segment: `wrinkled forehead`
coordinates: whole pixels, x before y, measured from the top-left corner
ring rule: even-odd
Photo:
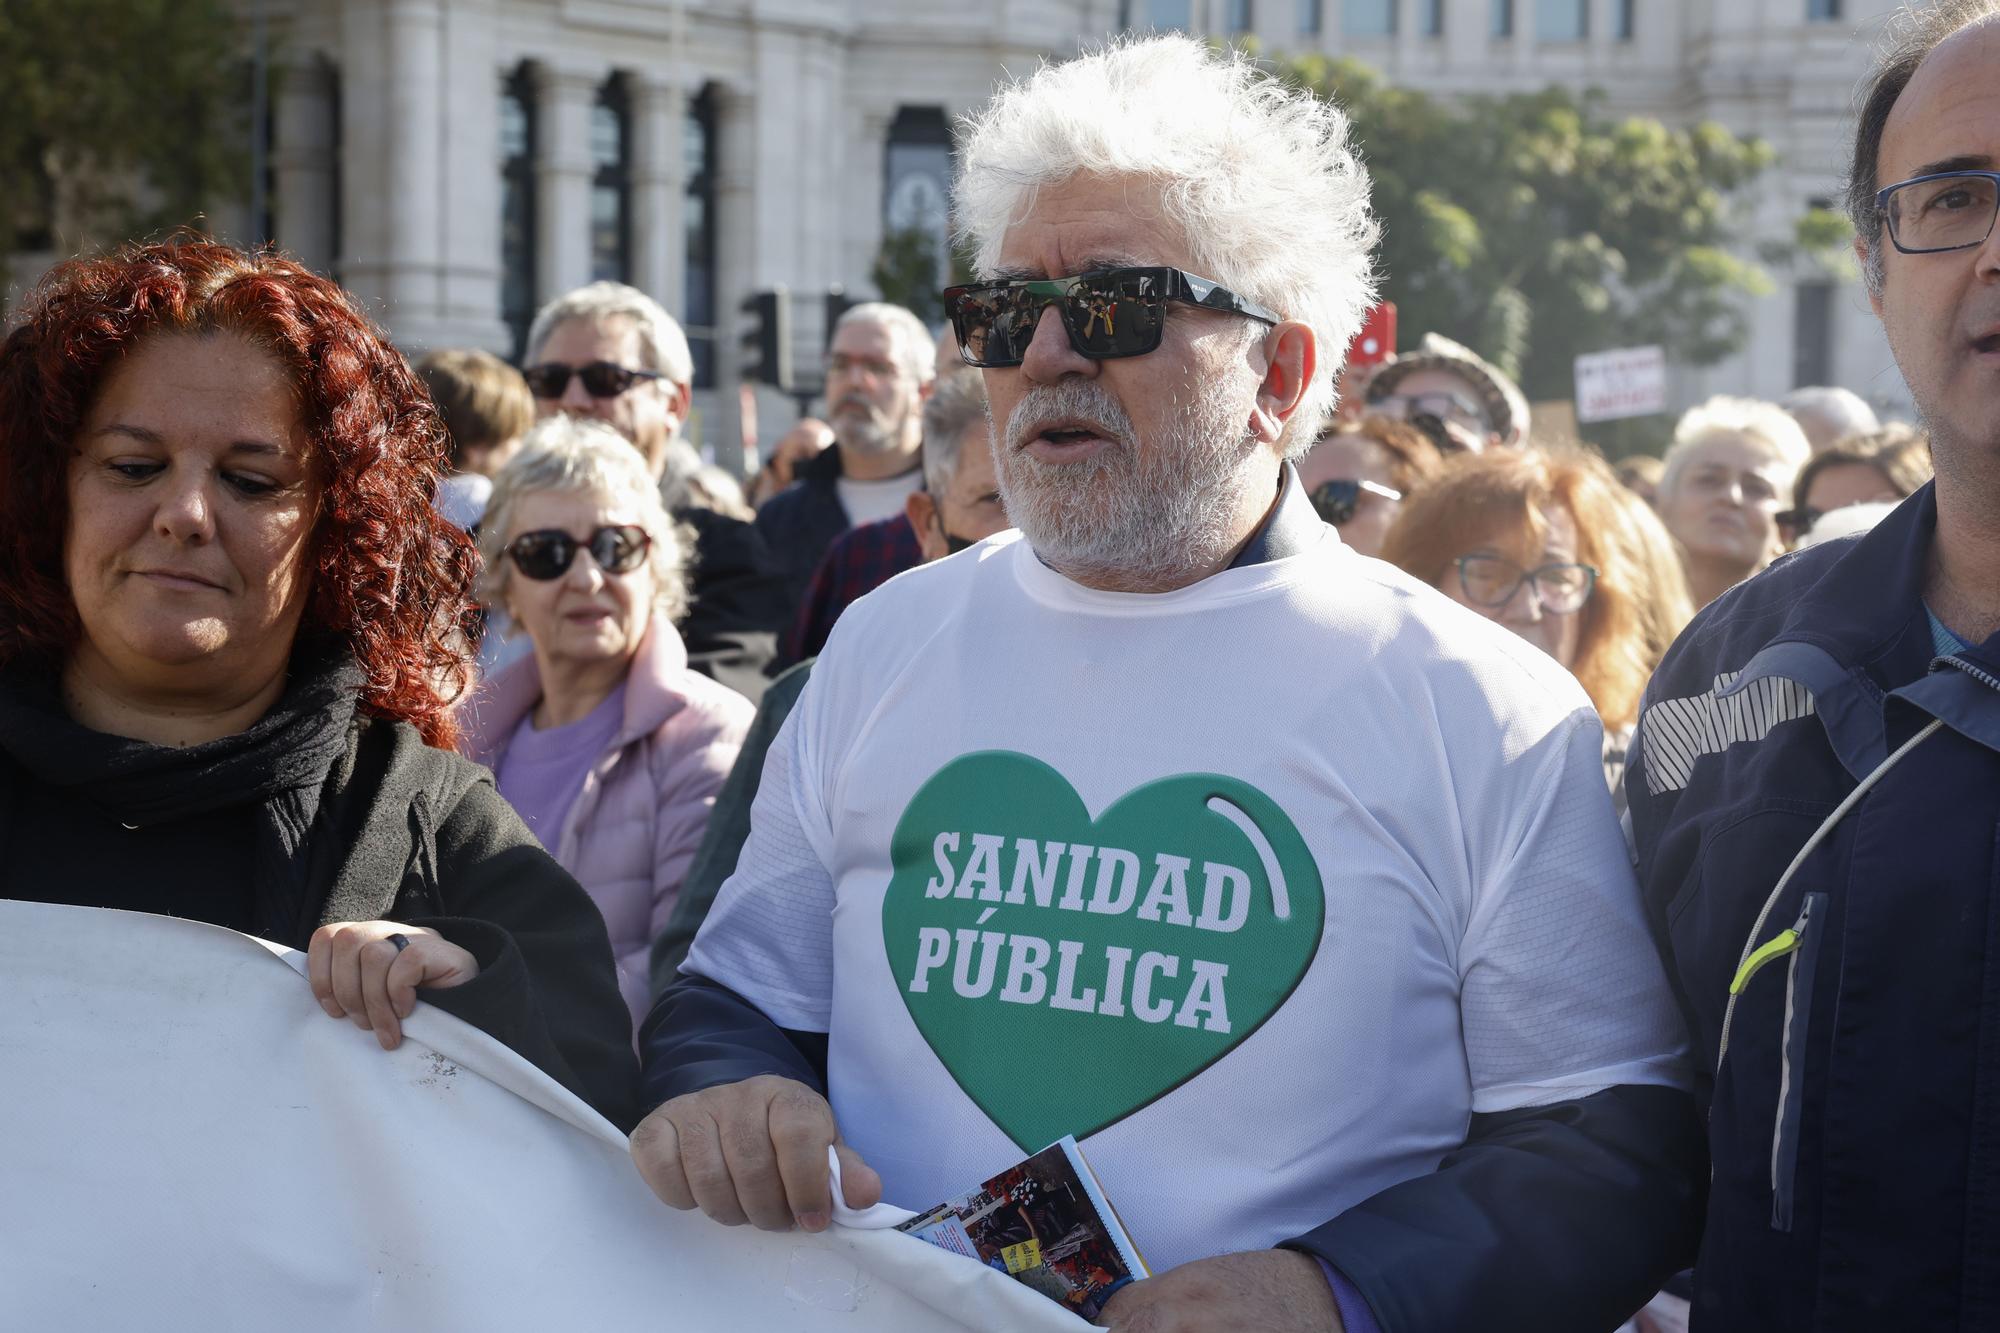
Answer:
[[[1045,278],[1069,276],[1104,268],[1153,265],[1199,270],[1181,227],[1167,212],[1160,183],[1144,178],[1079,174],[1059,183],[1032,190],[1003,235],[993,276],[1005,278]]]
[[[600,317],[580,317],[562,321],[551,329],[536,358],[541,361],[577,365],[601,360],[638,368],[651,368],[643,364],[643,349],[637,322],[627,315],[609,315]]]
[[[1777,449],[1756,436],[1743,432],[1719,430],[1701,438],[1687,449],[1683,471],[1707,468],[1777,477],[1791,471],[1784,455]]]
[[[1897,100],[1885,125],[1878,155],[1877,184],[1882,187],[1912,177],[1947,170],[1994,170],[2000,161],[2000,17],[1978,21],[1944,40],[1924,59]]]

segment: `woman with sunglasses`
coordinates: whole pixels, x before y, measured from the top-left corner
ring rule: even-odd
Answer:
[[[466,753],[494,769],[500,792],[596,902],[609,928],[621,991],[636,1021],[647,1009],[649,948],[671,913],[716,799],[755,712],[746,698],[690,670],[674,620],[686,611],[686,537],[669,519],[644,458],[611,427],[567,415],[540,421],[498,477],[479,539],[486,564],[481,588],[533,650],[483,684],[466,712]]]
[[[1334,423],[1297,464],[1301,484],[1322,519],[1336,527],[1344,543],[1364,555],[1377,556],[1407,494],[1442,466],[1442,456],[1434,443],[1418,429],[1394,418],[1371,414],[1354,421]]]
[[[455,753],[451,704],[468,677],[461,648],[476,560],[469,540],[434,507],[446,451],[443,426],[414,371],[339,288],[287,259],[182,240],[58,266],[24,304],[0,353],[0,767],[0,895],[193,919],[306,951],[311,992],[331,1019],[350,1019],[390,1049],[419,998],[488,1031],[619,1124],[636,1118],[636,1068],[603,923],[575,882],[542,851],[480,770]]]
[[[1658,518],[1595,457],[1578,451],[1526,449],[1457,456],[1407,498],[1384,546],[1382,557],[1548,653],[1579,679],[1604,723],[1606,776],[1621,807],[1624,759],[1646,681],[1692,612],[1676,550]]]

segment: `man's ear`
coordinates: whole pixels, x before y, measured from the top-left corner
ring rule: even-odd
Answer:
[[[676,384],[664,379],[655,382],[660,388],[670,420],[669,438],[678,438],[688,420],[692,407],[692,390],[690,384]]]
[[[1852,241],[1853,250],[1864,277],[1864,288],[1867,293],[1871,308],[1879,321],[1883,314],[1881,295],[1875,284],[1867,280],[1866,276],[1869,270],[1869,254],[1870,248],[1864,238],[1857,234]]]
[[[922,558],[927,563],[941,558],[950,553],[941,531],[935,499],[927,491],[919,489],[906,497],[905,516],[916,533]]]
[[[1252,431],[1261,442],[1276,443],[1283,433],[1285,425],[1296,411],[1317,369],[1318,350],[1316,336],[1308,325],[1295,321],[1284,321],[1269,332],[1262,341],[1267,360],[1249,424]]]

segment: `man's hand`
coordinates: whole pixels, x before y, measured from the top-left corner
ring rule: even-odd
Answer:
[[[633,1132],[629,1148],[642,1177],[667,1205],[682,1210],[697,1208],[724,1225],[755,1224],[759,1229],[820,1231],[830,1224],[832,1204],[827,1149],[831,1144],[839,1154],[846,1206],[861,1209],[880,1201],[880,1176],[840,1140],[830,1106],[822,1095],[798,1081],[769,1074],[676,1097],[654,1110]]]
[[[1124,1287],[1111,1298],[1096,1323],[1123,1333],[1230,1333],[1253,1328],[1263,1333],[1344,1333],[1330,1285],[1318,1263],[1309,1255],[1291,1251],[1269,1250],[1224,1255],[1189,1263]]]
[[[314,996],[332,1018],[349,1017],[360,1029],[374,1031],[384,1050],[394,1050],[401,1042],[400,1022],[414,1010],[418,987],[445,988],[460,985],[478,975],[479,967],[474,955],[431,930],[380,920],[334,923],[318,928],[308,942],[308,977]],[[396,939],[407,942],[399,950]]]
[[[815,418],[806,417],[800,419],[773,447],[772,452],[752,482],[750,497],[752,504],[759,504],[787,486],[795,479],[796,469],[834,443],[834,433],[829,425]]]

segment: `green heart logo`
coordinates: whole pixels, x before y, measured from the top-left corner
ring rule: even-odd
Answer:
[[[1263,793],[1236,779],[1210,774],[1176,775],[1135,788],[1095,819],[1061,773],[1026,754],[989,750],[958,757],[930,778],[908,803],[892,838],[893,877],[882,906],[885,943],[893,975],[915,1024],[964,1092],[1026,1152],[1071,1134],[1081,1139],[1141,1109],[1208,1067],[1261,1026],[1299,984],[1319,947],[1326,904],[1317,865],[1290,818]]]

